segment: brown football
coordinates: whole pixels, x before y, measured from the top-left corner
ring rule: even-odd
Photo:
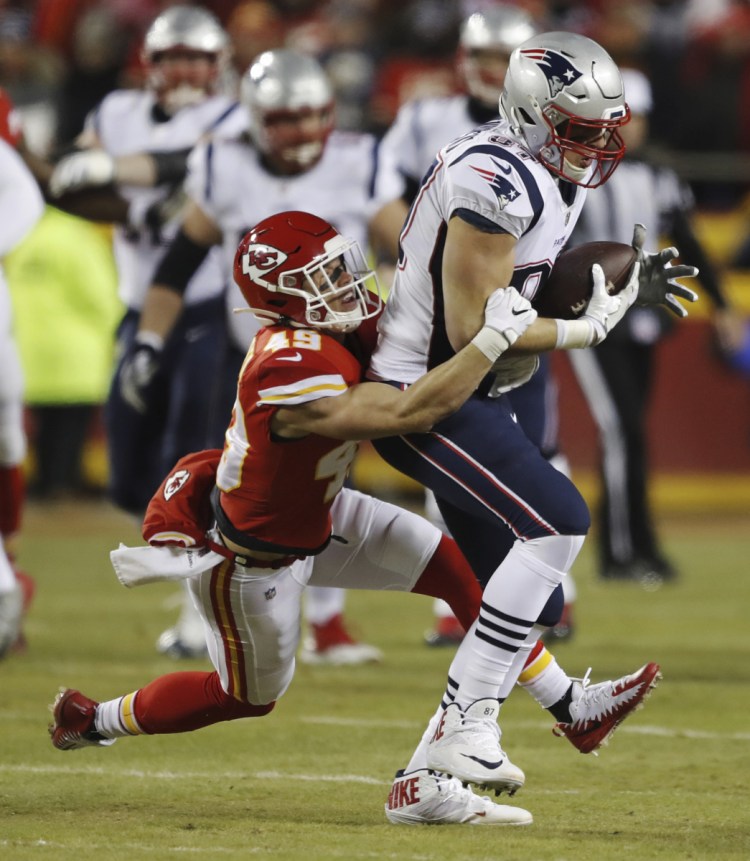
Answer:
[[[542,317],[574,319],[582,314],[592,294],[593,288],[591,270],[593,264],[598,263],[602,266],[607,282],[613,284],[612,295],[621,291],[626,284],[637,255],[630,245],[609,241],[597,241],[583,244],[564,251],[558,258],[547,281],[532,299],[532,305]]]

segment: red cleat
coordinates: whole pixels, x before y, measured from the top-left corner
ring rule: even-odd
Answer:
[[[53,720],[48,729],[53,745],[60,750],[69,750],[92,746],[109,746],[116,740],[104,738],[96,732],[94,720],[98,703],[84,696],[80,691],[62,688],[51,707]]]
[[[655,663],[648,663],[635,672],[614,681],[607,681],[593,685],[588,683],[588,672],[582,681],[574,681],[574,699],[569,707],[573,720],[569,723],[557,723],[553,729],[554,734],[566,737],[582,753],[592,753],[607,742],[620,723],[643,704],[644,700],[661,678],[660,667]]]

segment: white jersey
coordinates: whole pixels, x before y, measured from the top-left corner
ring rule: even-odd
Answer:
[[[574,228],[585,198],[585,190],[568,182],[558,182],[527,149],[510,136],[508,124],[500,120],[478,127],[443,148],[423,182],[401,235],[401,251],[395,281],[379,326],[380,338],[369,369],[371,378],[411,383],[454,353],[445,334],[442,287],[442,254],[448,222],[458,212],[485,231],[505,232],[516,238],[514,275],[510,283],[531,300],[551,270]]]
[[[192,148],[205,135],[211,132],[217,124],[234,114],[241,113],[232,99],[219,95],[210,97],[199,104],[182,109],[170,118],[159,117],[153,93],[139,90],[120,90],[109,94],[87,118],[86,127],[95,132],[104,150],[115,158],[142,152],[160,152]],[[125,226],[116,226],[114,236],[114,251],[119,277],[119,293],[124,305],[137,311],[142,307],[146,291],[165,250],[176,234],[180,223],[179,212],[162,230],[161,243],[155,243],[149,230],[143,230],[138,234]],[[209,255],[190,281],[185,294],[185,303],[193,304],[221,294],[224,286],[218,255]],[[167,198],[173,189],[167,184],[152,188],[122,185],[117,189],[128,202],[138,201],[144,210],[151,205]]]
[[[281,176],[270,173],[263,165],[260,154],[248,140],[213,140],[196,148],[190,158],[186,187],[188,195],[218,225],[223,235],[225,275],[230,286],[227,295],[230,330],[235,344],[244,352],[260,325],[251,313],[233,314],[233,308],[247,309],[247,304],[233,281],[232,272],[235,253],[240,240],[249,229],[266,217],[285,210],[301,210],[310,212],[330,222],[343,235],[356,239],[363,249],[367,247],[369,222],[382,206],[402,195],[403,183],[392,162],[381,158],[377,138],[368,134],[334,131],[329,137],[321,160],[307,171],[293,176]]]
[[[401,173],[408,178],[419,181],[430,167],[440,149],[450,142],[478,125],[469,112],[469,101],[466,94],[413,100],[401,106],[393,123],[384,136],[382,143],[383,150],[391,151]]]
[[[13,147],[0,137],[0,223],[2,227],[0,234],[0,260],[12,250],[31,230],[42,216],[44,209],[44,203],[37,184],[23,161]],[[0,261],[0,350],[4,341],[10,337],[11,327],[11,302],[2,266]],[[0,377],[7,369],[0,363]]]

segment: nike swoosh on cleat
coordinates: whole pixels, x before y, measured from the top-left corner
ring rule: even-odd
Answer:
[[[464,754],[461,754],[466,758],[470,759],[476,762],[486,768],[493,770],[498,768],[504,763],[504,759],[494,762],[486,761],[478,757]]]

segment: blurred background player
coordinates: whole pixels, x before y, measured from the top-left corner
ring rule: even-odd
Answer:
[[[534,19],[518,6],[499,4],[468,15],[461,24],[457,57],[457,68],[465,91],[461,94],[419,99],[405,103],[400,109],[393,124],[384,137],[383,147],[391,152],[406,183],[404,199],[406,205],[411,205],[424,175],[443,146],[471,129],[498,118],[498,102],[512,50],[540,31]],[[509,393],[518,421],[545,456],[565,472],[567,463],[558,450],[557,390],[550,373],[548,356],[543,355],[537,372],[529,382]],[[434,646],[454,645],[463,639],[464,630],[447,605],[435,601],[435,627],[425,635],[426,644]],[[575,585],[569,574],[564,580],[565,606],[561,619],[547,634],[547,638],[566,639],[572,635]],[[441,529],[446,530],[433,494],[427,490],[426,513]]]
[[[603,343],[590,349],[569,351],[568,356],[598,429],[601,457],[600,468],[601,490],[597,536],[600,578],[635,580],[654,587],[678,574],[659,543],[649,496],[648,438],[646,425],[650,394],[655,376],[658,345],[674,326],[671,317],[663,308],[637,305]],[[650,80],[636,69],[622,69],[625,95],[631,111],[631,121],[621,129],[627,149],[625,158],[607,184],[589,193],[569,245],[601,240],[631,243],[634,222],[645,225],[649,237],[665,237],[680,249],[681,254],[700,269],[699,281],[713,306],[711,319],[718,347],[729,355],[740,345],[743,328],[740,316],[732,309],[723,292],[718,272],[698,239],[690,221],[694,203],[691,191],[670,168],[648,163],[644,154],[652,102]]]
[[[249,130],[247,135],[236,139],[218,137],[199,145],[191,157],[186,189],[188,200],[179,231],[156,271],[140,320],[138,339],[143,345],[143,373],[136,384],[144,403],[150,403],[150,388],[163,358],[158,346],[180,316],[186,284],[215,245],[223,245],[225,276],[230,274],[237,244],[249,226],[276,212],[292,209],[314,210],[365,247],[383,248],[395,260],[398,232],[402,223],[401,180],[393,165],[380,155],[377,140],[371,134],[335,131],[333,94],[330,81],[317,60],[288,48],[264,52],[244,74],[239,92]],[[300,659],[310,663],[358,663],[381,659],[380,651],[367,644],[356,642],[347,629],[343,616],[344,594],[340,590],[310,591],[305,600],[305,616],[312,634],[305,642]],[[224,405],[220,413],[228,415],[233,403],[236,378],[258,324],[250,314],[233,315],[232,310],[243,305],[238,289],[231,283],[226,298],[230,336],[228,359],[215,390],[223,392]]]
[[[0,659],[12,648],[24,645],[21,630],[22,615],[33,597],[34,583],[31,577],[18,569],[15,564],[15,542],[20,528],[24,496],[23,462],[26,454],[26,440],[23,421],[23,376],[17,348],[13,338],[11,320],[11,300],[4,273],[0,264]],[[42,216],[44,203],[36,182],[16,149],[21,139],[20,125],[9,98],[0,89],[0,243],[0,261],[30,232]]]
[[[197,141],[220,125],[229,134],[237,100],[221,91],[222,78],[228,62],[228,37],[213,15],[201,8],[176,4],[157,16],[146,32],[142,49],[147,88],[112,91],[88,117],[73,153],[59,160],[48,183],[55,205],[77,215],[115,223],[114,248],[119,278],[119,293],[126,310],[117,334],[118,360],[105,411],[110,474],[108,487],[115,504],[140,517],[155,489],[176,460],[187,452],[220,445],[228,415],[221,412],[215,394],[226,347],[225,282],[217,253],[209,255],[193,273],[185,293],[185,308],[172,334],[165,340],[136,335],[143,298],[166,244],[175,235],[184,198],[182,188],[189,153]],[[206,646],[187,595],[179,621],[160,636],[158,649],[174,656],[204,655]],[[135,383],[150,375],[148,391]],[[157,352],[160,358],[158,369],[149,361]]]

